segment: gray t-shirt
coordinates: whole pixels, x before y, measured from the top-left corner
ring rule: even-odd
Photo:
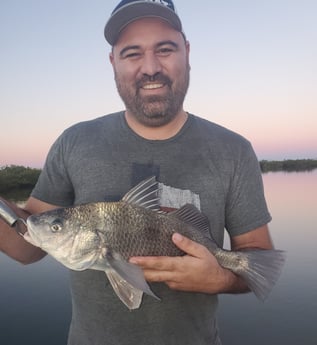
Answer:
[[[225,228],[232,237],[252,230],[267,223],[271,220],[264,197],[262,179],[258,161],[249,142],[240,136],[220,126],[190,114],[186,123],[177,135],[167,140],[147,140],[134,133],[128,126],[124,117],[124,112],[120,112],[75,125],[65,131],[56,141],[49,152],[46,163],[32,196],[48,203],[63,206],[67,206],[99,201],[117,201],[132,187],[147,177],[156,176],[162,189],[160,202],[162,207],[177,208],[187,203],[194,203],[209,218],[211,231],[218,244],[222,245]],[[144,296],[140,309],[130,312],[115,295],[104,273],[99,271],[88,270],[80,272],[70,271],[73,311],[68,345],[144,345],[173,345],[205,345],[220,344],[216,322],[217,296],[200,293],[189,293],[170,290],[166,285],[157,283],[151,284],[153,291],[161,298],[160,302],[149,296]]]

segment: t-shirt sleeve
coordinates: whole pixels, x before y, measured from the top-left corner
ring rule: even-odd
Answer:
[[[226,221],[225,225],[227,230],[232,237],[257,228],[266,224],[272,220],[265,200],[263,183],[260,166],[251,144],[247,142],[241,155],[240,159],[238,159],[231,181],[229,188],[226,205]]]
[[[65,156],[64,133],[54,143],[48,153],[44,167],[34,188],[31,194],[31,196],[48,203],[60,206],[69,206],[73,204],[74,200],[74,193],[72,184],[68,174],[64,154]]]

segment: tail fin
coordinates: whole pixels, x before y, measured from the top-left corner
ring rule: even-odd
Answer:
[[[240,275],[245,281],[248,286],[260,300],[264,301],[268,296],[279,277],[286,258],[284,251],[278,250],[269,250],[251,249],[247,250],[239,251],[242,257],[242,261],[246,264],[239,268],[236,273]]]

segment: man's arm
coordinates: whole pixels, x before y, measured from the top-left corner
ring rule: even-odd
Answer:
[[[149,281],[154,282],[165,282],[170,288],[178,290],[187,291],[201,292],[214,294],[219,293],[240,293],[250,291],[243,280],[229,270],[222,268],[214,256],[203,246],[185,237],[178,234],[173,234],[173,240],[176,245],[188,255],[180,257],[134,257],[129,260],[144,269],[145,278]],[[268,227],[265,225],[249,232],[232,238],[231,243],[232,250],[236,250],[250,248],[271,249],[273,246],[269,234]]]
[[[0,251],[17,261],[24,264],[28,264],[39,260],[47,254],[39,248],[32,245],[26,241],[24,239],[18,232],[22,233],[22,234],[26,232],[26,227],[19,219],[13,227],[10,227],[5,221],[0,218]],[[19,217],[25,220],[30,214],[43,212],[57,207],[57,206],[48,204],[32,197],[30,197],[26,203],[25,208],[19,208],[13,203],[11,203],[1,198]]]
[[[248,248],[267,249],[273,249],[273,244],[270,237],[268,226],[264,224],[264,226],[258,228],[244,234],[230,238],[231,242],[231,250],[240,250]],[[234,274],[230,270],[225,270],[227,274],[227,281],[222,292],[223,293],[238,293],[249,292],[250,290],[245,283],[243,279]]]

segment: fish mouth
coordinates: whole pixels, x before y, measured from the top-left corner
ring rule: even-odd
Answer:
[[[27,226],[27,230],[24,234],[23,236],[25,240],[35,246],[40,247],[42,244],[42,242],[40,238],[32,228],[32,224],[29,218],[31,217],[29,217],[26,221]]]
[[[26,231],[23,235],[24,240],[25,240],[31,244],[38,247],[41,247],[41,242],[38,237],[34,235],[34,233],[31,235],[30,231]]]

